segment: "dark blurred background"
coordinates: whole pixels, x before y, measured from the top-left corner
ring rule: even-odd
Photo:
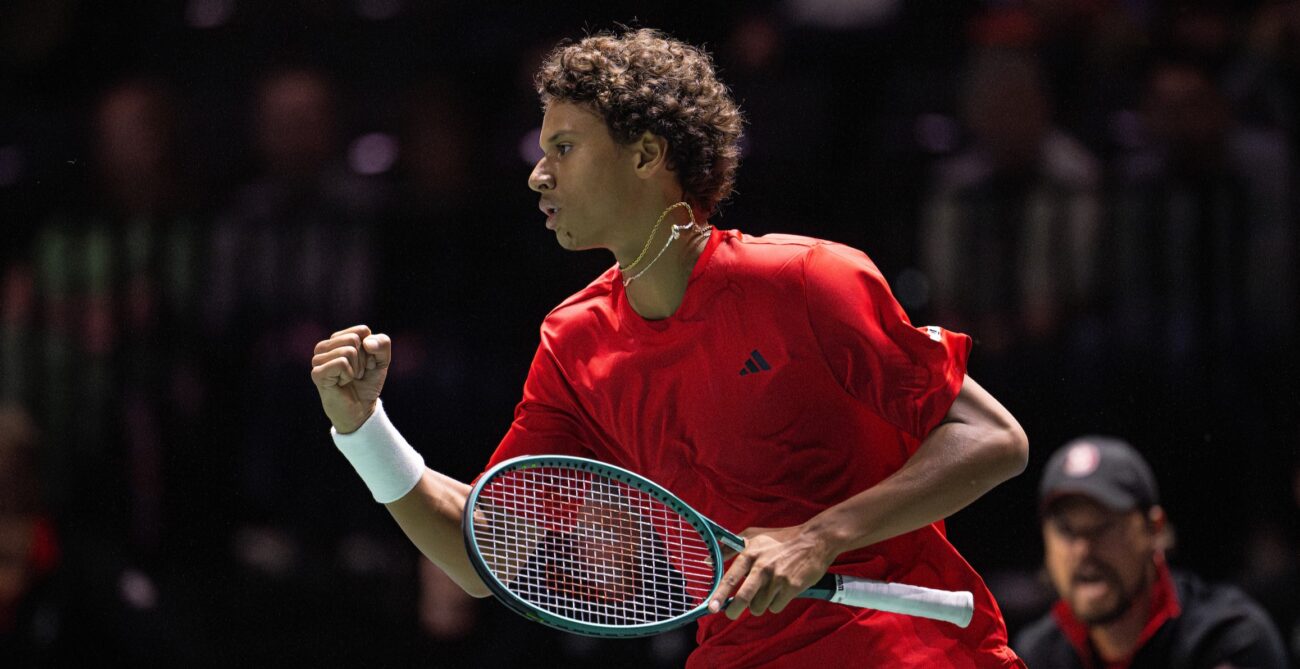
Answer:
[[[656,27],[709,49],[749,118],[736,194],[712,223],[723,228],[814,235],[862,248],[879,264],[915,323],[961,329],[976,338],[970,372],[1013,411],[1031,436],[1030,470],[949,520],[951,539],[993,587],[1013,631],[1047,607],[1034,493],[1045,457],[1068,438],[1099,431],[1127,437],[1153,462],[1177,536],[1172,563],[1242,585],[1272,612],[1293,650],[1300,647],[1300,430],[1297,379],[1297,132],[1300,121],[1300,2],[1158,2],[1151,0],[794,0],[735,3],[660,2],[470,3],[367,0],[92,2],[81,0],[11,0],[0,4],[0,548],[0,665],[275,663],[386,666],[679,666],[694,631],[620,643],[553,634],[487,601],[469,600],[422,561],[333,448],[308,375],[312,345],[335,329],[363,321],[394,336],[397,363],[384,394],[389,412],[434,468],[469,480],[506,430],[546,312],[613,262],[606,253],[566,254],[553,241],[526,186],[541,116],[530,75],[556,41],[621,24]]]

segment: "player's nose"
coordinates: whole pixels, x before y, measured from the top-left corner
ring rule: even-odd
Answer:
[[[545,158],[541,158],[535,166],[529,176],[528,181],[530,189],[536,192],[542,192],[549,191],[554,189],[554,177],[545,166]]]

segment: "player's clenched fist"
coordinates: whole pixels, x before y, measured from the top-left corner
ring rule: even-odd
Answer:
[[[350,433],[360,427],[373,412],[384,383],[391,360],[391,340],[386,334],[373,334],[366,325],[358,325],[334,333],[327,339],[316,344],[312,361],[312,378],[320,395],[324,411],[339,433]]]

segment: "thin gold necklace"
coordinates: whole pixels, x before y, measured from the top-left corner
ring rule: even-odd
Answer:
[[[683,206],[690,207],[684,200],[668,206],[660,215],[652,228],[640,253],[634,261],[628,265],[619,267],[621,272],[625,272],[636,266],[644,257],[652,241],[655,234],[669,212],[676,208]],[[693,223],[693,211],[691,215]]]
[[[685,231],[698,230],[706,236],[710,233],[711,226],[699,226],[696,222],[692,210],[686,202],[679,202],[667,208],[661,215],[651,233],[651,238],[647,240],[647,249],[654,232],[668,212],[679,206],[686,206],[689,217],[689,222],[684,224],[672,226],[670,235],[661,249],[643,269],[631,276],[626,276],[626,270],[636,265],[644,255],[647,250],[643,248],[641,255],[632,263],[625,267],[620,267],[620,271],[624,274],[623,281],[624,288],[648,271],[667,250],[676,239]]]

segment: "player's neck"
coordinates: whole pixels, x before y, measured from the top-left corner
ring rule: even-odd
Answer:
[[[1150,616],[1152,603],[1152,588],[1146,587],[1124,614],[1119,618],[1109,623],[1092,627],[1089,632],[1090,639],[1101,660],[1108,663],[1115,662],[1128,658],[1136,650],[1136,646]]]
[[[627,299],[635,312],[647,320],[657,320],[669,317],[677,311],[685,297],[685,292],[696,261],[702,253],[708,238],[705,234],[692,230],[684,233],[669,245],[661,258],[626,286]]]

